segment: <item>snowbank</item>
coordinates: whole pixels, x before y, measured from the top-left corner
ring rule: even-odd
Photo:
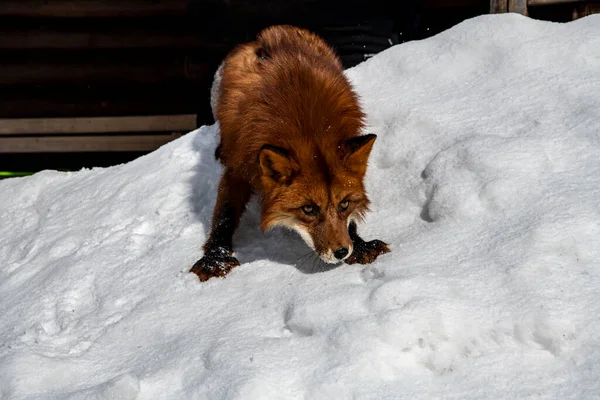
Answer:
[[[389,243],[392,251],[370,266],[345,266],[325,271],[297,260],[309,250],[295,235],[281,231],[259,235],[257,206],[253,204],[234,239],[241,265],[226,278],[201,283],[186,271],[197,259],[209,225],[220,168],[213,158],[216,127],[204,127],[125,165],[66,173],[45,171],[30,177],[0,181],[0,399],[281,399],[512,398],[592,399],[600,394],[600,14],[566,24],[535,21],[516,15],[489,15],[470,20],[430,39],[398,45],[348,71],[368,112],[370,131],[378,134],[366,180],[374,210],[358,230],[366,239],[379,238]]]

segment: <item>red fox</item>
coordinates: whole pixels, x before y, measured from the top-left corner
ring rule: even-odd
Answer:
[[[204,255],[190,270],[203,281],[216,277],[223,277],[241,263],[233,256],[232,236],[252,194],[259,195],[261,207],[261,232],[280,225],[295,230],[310,247],[327,263],[371,263],[380,255],[390,251],[386,243],[379,240],[365,241],[358,235],[356,224],[369,209],[370,202],[365,192],[363,181],[369,156],[376,138],[375,134],[360,135],[364,125],[364,116],[352,87],[344,74],[342,65],[337,55],[317,34],[295,26],[277,25],[262,30],[255,41],[238,46],[227,55],[217,72],[213,86],[211,101],[221,137],[214,156],[224,167],[218,190],[209,237],[203,247]]]

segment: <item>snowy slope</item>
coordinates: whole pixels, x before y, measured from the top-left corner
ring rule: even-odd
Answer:
[[[241,265],[226,278],[201,283],[186,271],[199,258],[210,220],[220,168],[213,158],[216,126],[204,127],[125,165],[66,173],[45,171],[29,177],[0,181],[0,399],[459,399],[597,399],[600,392],[600,14],[563,25],[537,21],[516,15],[488,15],[469,20],[431,39],[398,45],[348,71],[366,107],[370,131],[378,134],[366,180],[374,209],[359,230],[366,239],[379,238],[389,243],[392,251],[369,266],[345,266],[325,271],[297,260],[309,250],[296,235],[280,231],[260,236],[256,203],[245,216],[234,242]]]

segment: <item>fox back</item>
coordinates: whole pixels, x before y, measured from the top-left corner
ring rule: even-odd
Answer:
[[[293,229],[327,262],[340,261],[352,253],[352,243],[348,231],[349,222],[361,219],[369,205],[363,182],[369,155],[375,140],[376,135],[361,135],[364,125],[364,116],[355,93],[344,73],[341,63],[331,48],[318,36],[305,30],[290,26],[273,26],[259,33],[257,40],[237,47],[225,59],[221,70],[220,92],[215,111],[219,126],[221,140],[216,155],[229,173],[239,179],[250,183],[254,192],[261,197],[261,229],[266,230],[278,225]]]

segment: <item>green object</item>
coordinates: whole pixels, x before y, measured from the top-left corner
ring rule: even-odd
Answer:
[[[34,174],[34,172],[25,172],[5,171],[0,171],[0,179],[5,178],[15,177],[19,177],[26,176]]]
[[[32,175],[40,171],[36,171],[24,172],[22,171],[0,171],[0,179],[15,177],[22,177]],[[54,171],[67,172],[71,172],[71,170],[65,169],[53,169]]]

